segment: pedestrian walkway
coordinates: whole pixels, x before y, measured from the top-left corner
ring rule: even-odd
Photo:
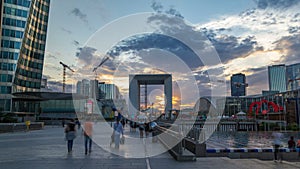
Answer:
[[[262,168],[266,169],[281,168],[299,168],[300,163],[294,162],[292,163],[284,161],[283,163],[275,163],[272,161],[262,161],[254,159],[240,159],[218,158],[198,158],[196,162],[176,162],[167,152],[153,157],[145,158],[127,158],[113,154],[94,144],[92,153],[89,155],[84,155],[84,146],[83,142],[84,138],[80,133],[75,140],[72,155],[68,155],[67,152],[66,142],[64,140],[63,128],[59,127],[47,127],[43,130],[26,132],[8,133],[0,134],[0,168],[7,169],[29,168],[33,169],[37,168],[50,169],[63,169],[67,168],[78,169],[91,169],[95,168],[108,169],[108,168],[115,169],[158,169],[162,168],[177,169],[181,169],[186,168],[190,169],[201,168],[220,168],[225,169],[242,168]],[[134,147],[134,142],[125,142],[125,145],[122,145],[120,150],[126,150]],[[147,145],[148,139],[141,139],[144,141],[144,145]],[[130,137],[130,133],[126,132],[126,137]]]

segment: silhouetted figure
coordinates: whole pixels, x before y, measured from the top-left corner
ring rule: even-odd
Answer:
[[[117,119],[116,124],[115,122],[113,126],[114,132],[114,138],[115,148],[118,149],[119,149],[120,141],[121,133],[123,137],[123,134],[124,136],[122,124],[120,123],[120,119]]]
[[[65,129],[66,140],[67,140],[68,153],[72,153],[73,141],[76,137],[76,130],[74,120],[72,119],[67,125]]]
[[[280,153],[279,149],[281,145],[282,133],[276,132],[272,134],[274,138],[273,144],[274,146],[274,161],[277,162],[280,158],[280,162],[282,162],[282,153]]]
[[[295,140],[294,142],[294,138],[295,137],[291,136],[289,141],[288,142],[288,148],[291,149],[295,149],[296,145]]]
[[[85,154],[90,153],[91,153],[92,149],[91,151],[92,147],[92,142],[93,126],[93,121],[92,123],[91,119],[88,119],[84,124],[84,134],[85,150]]]

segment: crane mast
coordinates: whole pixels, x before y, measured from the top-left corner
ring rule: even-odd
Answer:
[[[62,62],[59,63],[63,66],[63,87],[62,92],[64,93],[65,92],[65,88],[66,74],[66,67],[68,69],[72,72],[74,72],[74,70],[72,69],[67,65]]]
[[[93,71],[95,74],[95,81],[97,77],[97,72],[96,72],[98,68],[102,66],[109,58],[110,57],[107,57],[105,58],[100,62],[98,66],[94,67]]]

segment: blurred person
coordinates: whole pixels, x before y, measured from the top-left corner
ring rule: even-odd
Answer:
[[[113,127],[114,131],[113,135],[114,133],[114,138],[115,148],[118,149],[119,149],[120,141],[121,133],[123,138],[123,136],[124,136],[122,124],[121,125],[120,120],[118,117],[117,120],[114,124]]]
[[[282,160],[282,154],[279,149],[280,148],[282,144],[281,139],[282,141],[282,133],[278,132],[274,132],[272,135],[274,139],[273,141],[274,151],[274,162],[277,162],[280,158],[280,162],[282,162],[283,158]]]
[[[297,146],[296,144],[298,155],[299,159],[300,157],[300,139],[297,140]]]
[[[295,137],[291,136],[289,141],[288,142],[288,148],[291,149],[295,149],[296,145],[295,140],[294,142],[294,138]]]
[[[84,124],[84,138],[85,152],[86,156],[89,152],[90,154],[92,150],[92,143],[93,127],[93,123],[91,117],[88,117]]]
[[[71,120],[67,125],[65,129],[65,136],[67,143],[68,153],[72,153],[73,143],[73,141],[76,137],[76,131],[75,124],[73,119],[71,119]]]

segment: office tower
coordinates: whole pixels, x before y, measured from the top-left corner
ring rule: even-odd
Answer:
[[[121,95],[119,91],[119,89],[116,85],[112,84],[107,84],[99,83],[99,95],[100,99],[121,99]]]
[[[99,93],[98,82],[99,84],[98,80],[90,80],[90,92],[88,93],[90,93],[89,97],[95,99],[99,99]]]
[[[286,76],[287,90],[294,90],[299,89],[300,85],[300,63],[296,63],[298,64],[294,64],[287,66],[286,67]]]
[[[268,71],[269,89],[270,91],[274,91],[285,92],[287,87],[286,86],[286,66],[283,64],[279,65],[276,65],[268,66]]]
[[[0,71],[0,111],[9,112],[11,111],[12,99],[12,93],[16,92],[35,91],[40,91],[44,58],[48,21],[50,0],[0,0],[1,12],[1,26],[0,24],[1,36]]]
[[[231,96],[245,96],[246,94],[246,89],[247,85],[246,82],[246,78],[244,74],[240,73],[236,74],[235,74],[231,76]]]
[[[89,97],[90,95],[90,81],[86,79],[81,80],[83,81],[78,81],[77,84],[76,89],[78,94],[80,94],[86,97]]]

